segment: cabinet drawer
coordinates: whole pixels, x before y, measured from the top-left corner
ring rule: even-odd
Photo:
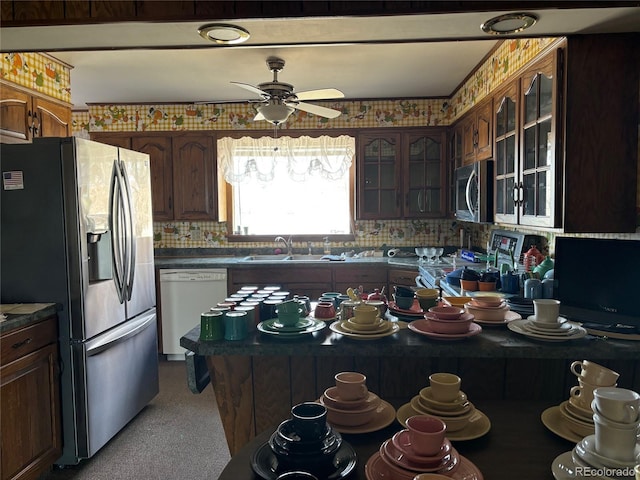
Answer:
[[[417,270],[389,270],[389,283],[391,288],[394,285],[415,286],[415,280],[419,273]]]
[[[0,360],[3,366],[18,358],[28,354],[46,345],[57,342],[57,316],[52,316],[40,322],[26,326],[10,332],[4,335],[0,339]]]
[[[297,283],[324,283],[331,284],[331,269],[325,266],[319,267],[305,267],[295,266],[279,267],[275,266],[263,267],[257,267],[253,266],[250,268],[234,268],[230,271],[233,284],[255,284],[259,285]]]
[[[363,267],[339,266],[335,268],[334,277],[336,283],[349,283],[355,285],[370,282],[378,283],[381,285],[386,284],[387,280],[387,270],[386,265],[382,266],[375,265],[377,266]]]

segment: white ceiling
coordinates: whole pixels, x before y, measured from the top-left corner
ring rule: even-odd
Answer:
[[[287,62],[278,80],[295,85],[295,92],[330,87],[343,91],[347,99],[382,98],[409,98],[449,96],[496,43],[496,37],[485,35],[480,29],[481,24],[493,16],[504,12],[475,12],[469,13],[428,15],[239,20],[230,22],[248,29],[252,38],[241,46],[216,46],[199,36],[196,29],[207,22],[159,23],[131,23],[38,27],[0,28],[0,50],[5,51],[36,51],[47,52],[74,67],[71,72],[72,99],[76,108],[83,108],[86,103],[149,103],[209,101],[216,102],[240,101],[259,98],[229,82],[234,81],[256,85],[273,79],[265,63],[268,56],[278,56]],[[566,34],[640,31],[640,7],[619,8],[559,9],[533,11],[540,20],[526,32],[526,36],[561,36]]]

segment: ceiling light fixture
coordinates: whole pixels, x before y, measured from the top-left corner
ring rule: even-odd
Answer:
[[[205,39],[209,40],[221,45],[228,45],[244,43],[250,38],[250,34],[245,28],[230,24],[209,24],[199,27],[198,31],[199,35]]]
[[[519,12],[521,13],[510,13],[492,18],[481,25],[481,29],[486,33],[494,35],[506,35],[518,33],[534,25],[537,21],[537,17],[533,14]]]
[[[265,120],[277,126],[278,125],[287,121],[288,117],[294,112],[294,108],[283,104],[277,103],[271,103],[273,104],[268,104],[257,107],[257,111],[263,116]]]

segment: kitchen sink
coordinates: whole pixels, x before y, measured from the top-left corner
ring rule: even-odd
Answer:
[[[294,261],[315,261],[322,260],[325,255],[323,254],[317,255],[299,254],[295,254],[288,257],[287,260]]]
[[[242,258],[241,261],[246,262],[266,262],[281,261],[290,259],[292,257],[284,254],[266,254],[264,255],[252,255]]]
[[[325,255],[323,254],[316,255],[300,254],[286,255],[282,254],[274,255],[252,255],[245,257],[240,260],[243,262],[263,262],[286,261],[317,261],[322,260]]]

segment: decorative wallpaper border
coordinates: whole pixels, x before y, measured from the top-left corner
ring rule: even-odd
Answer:
[[[48,96],[71,103],[70,67],[69,66],[50,57],[36,53],[2,53],[2,62],[0,68],[0,78]]]

